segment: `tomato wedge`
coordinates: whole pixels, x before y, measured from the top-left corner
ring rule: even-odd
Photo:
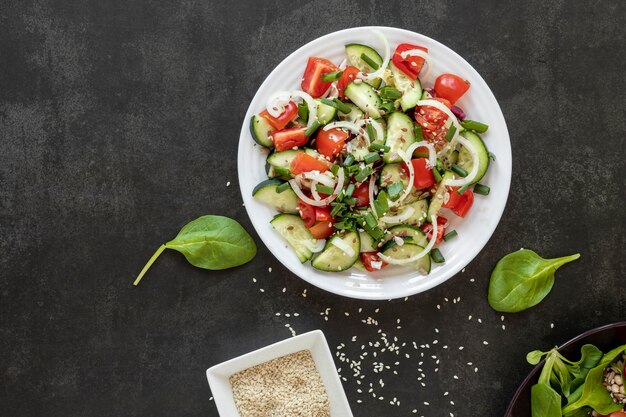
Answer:
[[[310,205],[299,199],[298,198],[299,213],[306,227],[312,227],[315,223],[315,207]]]
[[[315,210],[315,217],[316,221],[332,221],[332,217],[330,213],[330,208],[328,207],[316,207]]]
[[[465,216],[473,204],[474,200],[474,195],[472,190],[468,189],[461,195],[457,192],[460,187],[451,187],[449,191],[448,190],[449,196],[448,200],[443,206],[444,208],[448,208],[452,210],[455,214],[461,217],[465,217]]]
[[[364,252],[360,253],[361,260],[366,270],[371,272],[380,270],[389,265],[380,259],[376,251],[373,252]],[[380,267],[375,267],[371,264],[381,262]]]
[[[364,207],[370,205],[369,192],[369,182],[364,182],[357,186],[351,196],[357,199],[356,207]]]
[[[437,216],[437,235],[435,244],[438,245],[442,240],[445,233],[445,229],[448,222],[446,218],[442,216]],[[432,237],[433,227],[432,223],[427,222],[422,225],[421,229],[429,240],[429,242]]]
[[[394,65],[411,79],[416,80],[420,73],[425,61],[422,57],[414,56],[408,56],[404,59],[401,54],[406,51],[416,49],[428,52],[427,48],[405,43],[403,43],[398,45],[392,57],[392,61]]]
[[[318,98],[322,96],[330,86],[332,82],[326,82],[322,80],[322,76],[327,73],[339,71],[339,68],[334,63],[327,59],[315,57],[309,57],[301,84],[302,90],[306,92],[314,98]]]
[[[285,128],[288,123],[294,119],[298,112],[298,107],[292,100],[285,106],[285,110],[277,117],[273,117],[266,109],[262,111],[259,115],[265,119],[277,130],[281,130]]]
[[[436,108],[431,106],[417,106],[413,115],[417,123],[422,127],[422,133],[425,140],[434,145],[437,149],[441,149],[446,143],[445,137],[448,129],[444,126],[448,118],[447,114]],[[436,97],[431,99],[441,102],[449,108],[453,105],[446,99]]]
[[[470,83],[457,75],[445,73],[437,77],[434,87],[437,96],[449,100],[451,104],[453,104],[470,89]]]
[[[331,160],[342,151],[345,142],[349,137],[349,133],[342,129],[337,128],[333,128],[328,130],[320,129],[317,135],[315,144],[318,151],[323,155],[331,159]]]
[[[328,164],[304,152],[299,152],[296,156],[291,163],[290,168],[292,175],[296,175],[305,172],[315,171],[324,172],[329,169]]]
[[[411,160],[414,172],[414,180],[413,184],[416,189],[421,190],[431,187],[435,184],[435,178],[431,168],[428,165],[428,158],[417,158]],[[403,163],[403,169],[408,173],[408,169],[406,168],[406,164]]]
[[[273,133],[272,135],[274,146],[277,151],[281,151],[304,145],[308,142],[308,137],[306,137],[305,133],[307,129],[305,126],[301,128],[293,128],[281,130]]]
[[[343,93],[348,84],[355,80],[356,76],[360,71],[357,67],[353,66],[346,67],[337,83],[337,87],[339,94],[340,99],[344,99],[345,97]]]
[[[309,230],[315,239],[326,239],[334,233],[335,229],[331,221],[319,221],[309,228]]]

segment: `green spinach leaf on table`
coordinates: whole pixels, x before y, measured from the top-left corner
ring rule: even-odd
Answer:
[[[488,294],[488,302],[494,310],[502,312],[519,312],[531,307],[543,300],[550,291],[554,283],[554,274],[559,267],[580,257],[579,254],[553,259],[545,259],[531,250],[523,249],[504,256],[496,265],[491,275]]]
[[[252,238],[240,224],[234,220],[224,216],[206,215],[192,221],[183,227],[175,238],[160,246],[144,267],[133,284],[137,285],[149,268],[165,249],[172,249],[178,251],[184,255],[188,262],[197,267],[212,270],[219,270],[238,266],[246,263],[253,259],[256,254],[256,246]]]

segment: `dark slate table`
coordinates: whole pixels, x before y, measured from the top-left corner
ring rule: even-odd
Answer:
[[[347,357],[359,356],[361,343],[378,339],[377,329],[408,344],[384,375],[384,388],[366,360],[362,365],[367,382],[357,386],[346,364],[337,360],[355,416],[410,415],[501,416],[516,387],[530,369],[524,360],[526,351],[556,345],[587,329],[626,317],[624,281],[624,177],[626,4],[619,1],[565,2],[426,2],[316,2],[104,1],[14,1],[0,6],[0,296],[0,402],[3,416],[218,416],[203,372],[211,365],[290,336],[288,324],[298,333],[322,328],[333,350],[342,343]],[[494,91],[509,125],[514,157],[511,192],[502,221],[485,249],[461,274],[425,294],[390,302],[367,302],[337,297],[304,283],[280,265],[258,239],[241,204],[235,159],[242,117],[258,86],[275,65],[299,46],[323,34],[348,27],[373,24],[402,27],[434,37],[461,54],[479,71]],[[189,220],[208,213],[228,215],[240,221],[260,243],[256,260],[240,268],[218,272],[194,269],[176,252],[164,253],[137,289],[131,285],[136,274],[160,243],[170,238]],[[520,247],[532,248],[549,257],[581,252],[582,259],[559,270],[555,287],[544,303],[526,312],[503,317],[490,309],[485,298],[490,270],[501,256]],[[367,393],[371,381],[380,400]],[[362,323],[369,315],[379,326]],[[413,342],[430,346],[416,351]],[[401,406],[389,405],[396,396]]]

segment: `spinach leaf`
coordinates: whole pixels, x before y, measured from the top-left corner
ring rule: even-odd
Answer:
[[[581,393],[577,390],[570,396],[572,401],[567,404],[562,410],[562,414],[569,416],[574,414],[582,407],[590,407],[602,415],[607,415],[615,411],[621,410],[622,406],[614,402],[609,393],[602,384],[604,376],[604,369],[608,366],[620,355],[626,350],[626,345],[622,345],[605,354],[604,355],[598,365],[589,371],[582,388]]]
[[[488,302],[494,310],[502,312],[519,312],[538,304],[550,291],[554,283],[554,274],[557,269],[564,264],[580,258],[579,254],[553,259],[544,259],[531,250],[523,249],[504,256],[496,265],[491,275],[488,294]]]
[[[545,355],[549,354],[552,351],[543,352],[539,350],[535,350],[528,353],[526,357],[528,363],[532,365],[537,365]]]
[[[532,417],[561,417],[561,397],[549,384],[535,384],[531,389],[531,413]]]
[[[550,383],[553,375],[553,367],[558,357],[558,352],[554,349],[549,352],[539,377],[538,383],[531,387],[531,413],[532,417],[561,417],[561,397],[559,393],[553,389]]]
[[[173,249],[182,253],[191,264],[197,267],[212,270],[219,270],[238,266],[246,263],[253,259],[256,254],[256,246],[252,238],[238,222],[227,217],[212,215],[206,215],[192,221],[183,227],[174,239],[160,246],[144,267],[134,282],[136,286],[150,267],[165,249]]]

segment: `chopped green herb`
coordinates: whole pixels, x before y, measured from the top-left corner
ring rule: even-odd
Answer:
[[[379,65],[375,62],[367,55],[364,53],[361,54],[361,59],[370,66],[371,69],[375,71],[379,69]]]
[[[311,137],[320,126],[320,125],[319,121],[315,120],[307,129],[305,132],[305,136],[307,137]]]
[[[468,174],[468,172],[466,170],[455,164],[451,164],[450,169],[457,174],[462,177],[466,177]]]
[[[394,201],[398,199],[404,189],[404,187],[403,182],[399,181],[397,182],[392,184],[387,187],[387,192],[389,196],[389,200],[390,199]]]
[[[389,152],[390,151],[390,147],[386,145],[382,145],[377,143],[371,143],[369,147],[370,150],[375,151]]]
[[[350,166],[355,162],[355,158],[352,154],[348,154],[345,158],[343,163],[344,167],[346,167]]]
[[[363,217],[365,224],[366,225],[371,228],[377,227],[379,225],[373,215],[369,212],[367,212]]]
[[[320,100],[323,104],[324,104],[335,108],[342,113],[346,114],[351,112],[351,107],[337,99],[329,100],[331,99],[324,98]]]
[[[394,100],[398,99],[402,97],[402,93],[397,89],[393,87],[389,86],[384,86],[380,91],[380,95],[381,99],[386,100]]]
[[[388,101],[390,102],[385,102],[380,105],[379,108],[379,109],[384,111],[386,113],[391,113],[395,108],[394,102]]]
[[[479,133],[485,133],[488,129],[488,125],[483,123],[471,120],[463,120],[465,121],[461,121],[461,126],[466,129],[468,130],[472,130]]]
[[[331,210],[331,216],[336,217],[341,217],[340,213],[346,209],[346,205],[342,203],[336,202],[332,202],[331,205],[332,209]]]
[[[370,142],[373,142],[377,140],[377,138],[375,130],[372,125],[373,124],[367,124],[366,128],[366,132],[369,138]]]
[[[385,215],[385,214],[389,209],[387,193],[383,190],[378,194],[378,195],[374,202],[374,207],[378,216],[380,217]]]
[[[327,186],[319,184],[316,187],[316,191],[319,193],[321,193],[329,195],[333,194],[334,190],[334,188]]]
[[[366,164],[371,164],[381,159],[380,155],[376,152],[372,152],[364,156],[363,159]]]
[[[354,197],[349,197],[351,198],[344,198],[343,202],[344,202],[349,205],[356,205],[358,201],[358,199]]]
[[[485,196],[489,194],[490,192],[490,187],[480,184],[476,184],[473,190],[475,194],[485,195]]]
[[[448,241],[458,236],[458,234],[456,230],[452,230],[443,236],[443,239],[446,241]]]
[[[457,192],[459,195],[463,195],[468,188],[469,188],[470,184],[466,184],[457,190]]]
[[[338,174],[340,167],[339,165],[335,164],[333,164],[330,169],[331,171],[335,176],[338,175]]]
[[[431,252],[430,255],[433,262],[438,263],[444,263],[445,261],[445,259],[438,248],[434,248]]]
[[[284,182],[276,187],[276,189],[277,193],[281,193],[292,187],[289,185],[289,182]]]
[[[454,136],[455,132],[456,132],[456,128],[454,124],[452,124],[448,130],[445,137],[446,141],[450,142]]]
[[[424,140],[422,126],[418,124],[415,124],[414,128],[414,132],[416,140],[416,142],[420,142]]]
[[[342,76],[343,72],[344,71],[335,71],[337,72],[323,73],[321,77],[322,81],[327,82],[333,82],[338,80]]]
[[[442,177],[439,171],[436,167],[433,167],[432,170],[434,176],[437,183],[439,183],[442,181]]]
[[[355,185],[352,183],[350,183],[346,189],[345,193],[346,197],[351,197],[355,189]]]
[[[298,116],[303,122],[307,122],[308,119],[309,111],[307,104],[305,102],[298,104]]]
[[[367,179],[373,172],[373,170],[370,166],[366,166],[366,167],[360,170],[355,176],[355,180],[360,183]]]

